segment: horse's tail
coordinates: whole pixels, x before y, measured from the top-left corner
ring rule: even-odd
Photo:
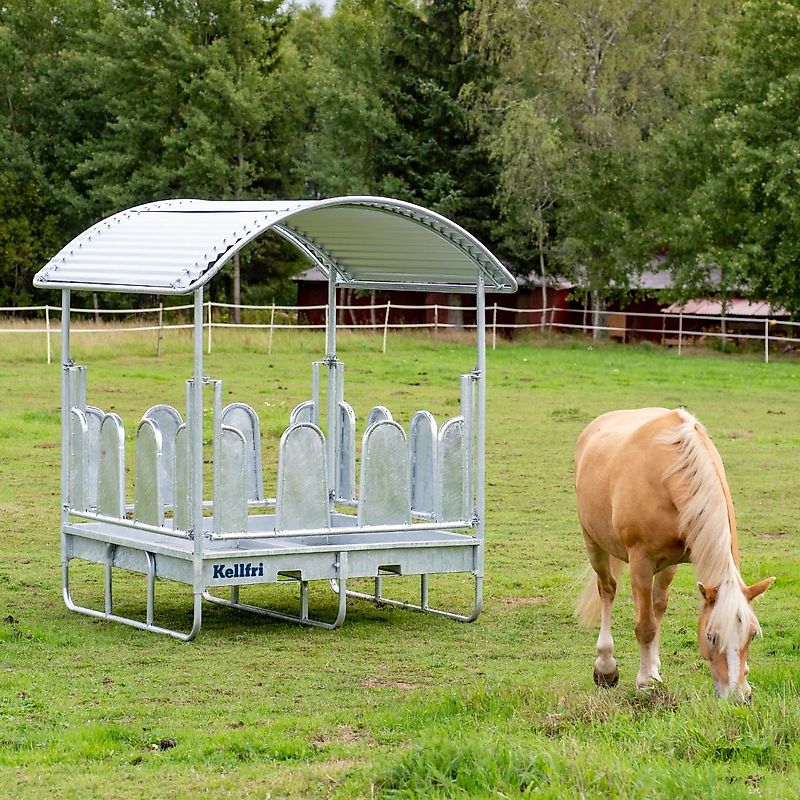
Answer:
[[[594,627],[600,618],[601,604],[600,596],[597,585],[597,577],[593,569],[589,568],[589,576],[586,584],[576,604],[574,613],[582,626],[587,628]],[[610,568],[614,579],[618,581],[626,563],[612,556],[609,556]]]

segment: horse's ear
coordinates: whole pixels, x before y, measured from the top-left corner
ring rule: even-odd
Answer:
[[[714,603],[716,599],[718,588],[713,586],[707,587],[702,583],[698,581],[697,587],[701,595],[708,604],[710,605]]]
[[[769,577],[743,589],[745,595],[750,602],[767,590],[772,585],[776,579],[775,577]]]

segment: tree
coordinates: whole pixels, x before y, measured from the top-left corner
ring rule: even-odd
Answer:
[[[92,216],[99,217],[128,206],[170,195],[220,199],[266,198],[288,194],[294,176],[286,169],[287,110],[276,92],[280,43],[288,23],[279,0],[198,0],[194,2],[154,2],[135,0],[121,5],[105,17],[98,32],[88,37],[85,50],[71,54],[75,60],[91,59],[96,77],[96,89],[108,120],[99,134],[87,142],[74,175],[86,185]],[[232,302],[240,303],[240,260],[233,260]]]
[[[707,68],[702,58],[708,35],[726,6],[726,0],[701,5],[688,0],[615,0],[601,4],[588,0],[523,0],[513,5],[496,0],[480,0],[475,13],[476,34],[485,53],[495,61],[503,78],[483,104],[496,110],[498,123],[488,131],[501,171],[501,183],[515,198],[531,197],[527,224],[541,225],[536,208],[548,209],[548,229],[555,237],[553,252],[563,273],[578,281],[599,314],[611,298],[626,291],[633,275],[646,261],[641,234],[643,224],[639,181],[645,142],[691,99],[693,87]],[[527,130],[519,126],[520,119],[532,119],[519,111],[527,105],[542,123]],[[524,149],[540,151],[524,160],[537,169],[527,173],[518,166]],[[560,142],[559,147],[544,146],[540,136],[542,128],[551,130],[550,142]],[[521,135],[527,137],[511,150],[501,144]],[[544,176],[561,175],[557,188],[553,182],[542,184]],[[527,216],[518,214],[515,218],[523,225]]]
[[[69,177],[75,146],[97,122],[99,107],[93,92],[83,92],[87,82],[82,72],[74,73],[61,57],[63,52],[75,46],[81,31],[90,31],[96,26],[105,4],[91,0],[8,0],[0,6],[0,83],[3,87],[0,112],[0,303],[25,304],[32,299],[32,276],[59,248],[60,244],[80,229],[74,214],[76,196]],[[68,101],[67,85],[74,86],[74,101]]]
[[[496,161],[505,165],[500,173],[496,201],[501,211],[502,225],[500,230],[504,237],[505,249],[522,263],[528,261],[532,252],[538,254],[538,268],[542,283],[542,305],[541,328],[545,329],[546,321],[548,271],[547,262],[555,208],[568,191],[566,183],[569,162],[572,156],[570,144],[565,142],[562,131],[540,110],[532,99],[524,99],[510,107],[502,126],[491,139],[490,154]]]
[[[376,150],[392,140],[394,125],[391,113],[384,99],[386,78],[382,70],[383,52],[386,31],[382,0],[340,0],[329,19],[313,8],[299,14],[289,37],[293,53],[293,83],[307,99],[307,125],[302,137],[303,151],[299,159],[299,169],[304,175],[303,195],[313,198],[353,194],[371,194],[378,190],[374,178],[374,160]]]
[[[671,194],[673,210],[680,211],[670,239],[677,270],[704,273],[713,265],[721,272],[722,291],[740,290],[800,314],[800,134],[797,127],[797,109],[800,105],[800,4],[795,0],[759,0],[742,5],[723,64],[704,100],[673,135],[660,142],[657,152],[663,161],[675,165],[675,176],[682,189],[682,198]]]
[[[382,193],[420,203],[453,219],[489,244],[494,244],[496,237],[492,204],[496,173],[489,160],[486,145],[471,124],[464,93],[468,87],[484,85],[490,78],[490,66],[470,42],[464,27],[467,16],[474,6],[474,0],[421,0],[417,4],[400,0],[386,0],[387,28],[383,66],[385,72],[383,98],[392,115],[392,136],[377,142],[374,157],[374,183]]]

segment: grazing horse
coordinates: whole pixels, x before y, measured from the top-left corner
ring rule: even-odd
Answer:
[[[607,412],[588,425],[577,442],[575,481],[578,509],[588,557],[595,572],[576,607],[576,614],[586,626],[596,622],[599,611],[600,627],[594,673],[595,684],[612,687],[619,681],[611,633],[611,608],[624,562],[628,562],[636,615],[635,633],[640,647],[640,666],[635,682],[642,689],[660,679],[659,637],[661,621],[667,606],[668,590],[679,563],[693,562],[703,604],[699,615],[698,638],[701,654],[709,663],[718,696],[747,698],[751,691],[747,681],[749,644],[760,629],[750,603],[773,583],[774,576],[747,587],[740,574],[735,514],[721,458],[702,425],[684,409],[647,408]]]

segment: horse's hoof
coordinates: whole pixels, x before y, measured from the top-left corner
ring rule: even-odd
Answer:
[[[612,673],[604,674],[595,669],[593,674],[594,682],[598,687],[607,688],[613,688],[619,683],[619,674],[616,668]]]

